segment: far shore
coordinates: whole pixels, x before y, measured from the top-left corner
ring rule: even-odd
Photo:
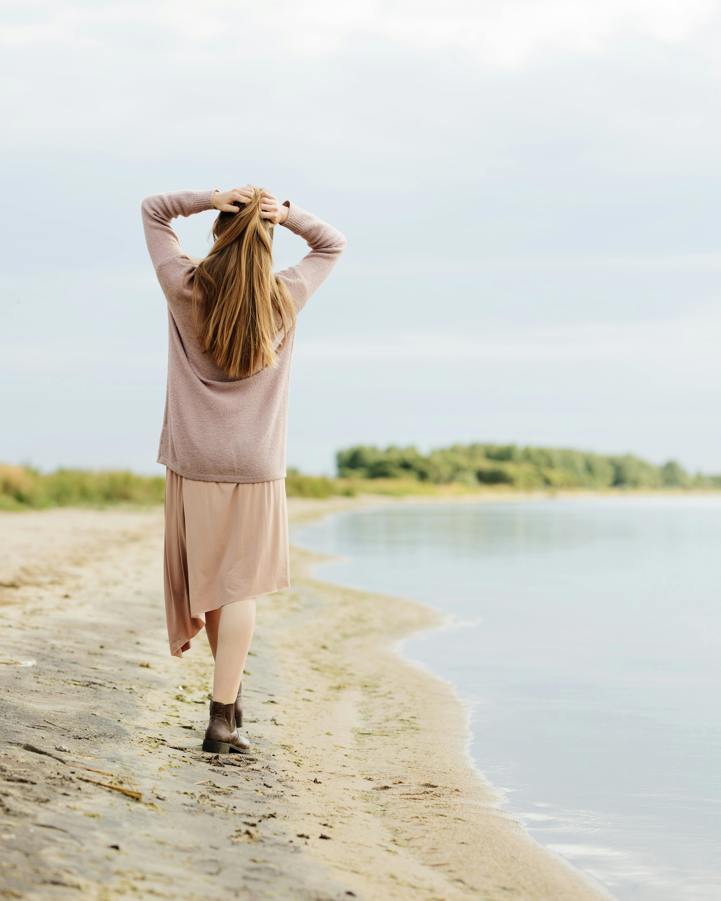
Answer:
[[[632,497],[650,495],[675,497],[705,494],[721,496],[721,477],[683,475],[688,481],[653,481],[621,482],[612,487],[604,483],[592,483],[591,487],[582,478],[560,481],[536,479],[531,487],[524,481],[475,482],[459,481],[435,482],[407,475],[388,477],[349,475],[328,476],[308,475],[289,467],[285,480],[287,497],[327,500],[342,498],[399,498],[415,501],[428,500],[478,501],[565,497]],[[126,470],[60,468],[44,473],[37,468],[0,462],[0,511],[20,511],[32,509],[47,509],[57,506],[82,506],[92,508],[129,504],[142,506],[163,503],[166,474],[145,475]],[[637,461],[658,478],[657,467]],[[589,460],[593,462],[597,455],[590,455]],[[630,487],[633,483],[642,487]]]
[[[288,500],[294,504],[296,516],[301,515],[305,505],[312,509],[321,504],[327,505],[329,510],[401,503],[494,503],[565,500],[666,498],[671,499],[696,498],[721,498],[721,490],[712,488],[676,488],[552,489],[536,489],[527,491],[513,488],[490,488],[470,489],[455,485],[449,485],[416,492],[409,487],[388,489],[381,487],[377,490],[363,489],[351,494],[333,493],[321,496],[294,494],[287,489]],[[115,499],[90,498],[82,502],[64,503],[49,502],[37,505],[9,502],[4,507],[0,498],[0,514],[21,514],[53,509],[136,510],[156,508],[163,503],[162,489],[153,498]]]

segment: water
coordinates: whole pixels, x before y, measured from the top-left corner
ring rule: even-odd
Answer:
[[[422,599],[451,616],[449,627],[416,635],[404,642],[403,653],[454,683],[471,708],[472,757],[487,780],[504,791],[504,803],[536,839],[603,883],[618,899],[721,899],[721,499],[710,496],[398,505],[341,513],[291,530],[294,543],[344,557],[315,569],[319,577],[363,588]]]

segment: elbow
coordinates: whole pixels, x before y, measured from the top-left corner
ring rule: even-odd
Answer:
[[[348,243],[346,235],[338,230],[335,244],[338,253],[342,253],[346,248]]]
[[[156,195],[150,195],[143,198],[140,205],[142,215],[148,215],[152,213],[155,208],[154,201]]]

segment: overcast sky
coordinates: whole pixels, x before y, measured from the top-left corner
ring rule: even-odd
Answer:
[[[167,337],[165,302],[147,256],[138,208],[143,197],[157,192],[262,184],[344,230],[350,243],[338,267],[301,314],[291,376],[288,463],[312,472],[332,472],[335,449],[355,443],[414,443],[422,449],[465,441],[519,442],[641,454],[657,462],[676,457],[689,467],[721,472],[721,345],[719,197],[721,58],[721,4],[707,0],[489,0],[429,2],[97,2],[4,2],[0,53],[3,181],[0,461],[163,471],[155,460],[164,404]],[[175,221],[189,253],[206,253],[212,213]],[[305,242],[282,229],[275,233],[278,268],[303,255]]]

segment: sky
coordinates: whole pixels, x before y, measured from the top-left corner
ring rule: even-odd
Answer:
[[[342,229],[349,245],[334,271],[300,314],[291,375],[287,465],[332,474],[336,449],[359,443],[414,445],[422,450],[470,441],[550,445],[679,460],[690,469],[721,473],[721,340],[719,207],[721,3],[710,0],[490,0],[430,2],[132,2],[36,2],[0,3],[0,109],[6,126],[0,148],[3,203],[0,279],[0,462],[119,468],[162,474],[156,459],[165,395],[167,328],[165,302],[145,249],[139,209],[143,196],[174,190],[261,184]],[[213,213],[174,221],[189,254],[207,253]],[[301,238],[276,228],[276,268],[296,262],[308,249]]]

